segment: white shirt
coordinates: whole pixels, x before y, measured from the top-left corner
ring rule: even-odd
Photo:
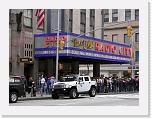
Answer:
[[[41,84],[45,83],[45,78],[42,78],[41,80]]]

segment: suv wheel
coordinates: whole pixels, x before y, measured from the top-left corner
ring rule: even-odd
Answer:
[[[73,99],[78,97],[78,95],[76,89],[71,89],[71,90],[69,94],[70,98],[72,98]]]
[[[96,93],[96,88],[92,87],[89,92],[90,97],[95,97]]]
[[[52,94],[52,98],[54,99],[58,99],[60,97],[56,94]]]
[[[12,103],[16,103],[18,99],[18,96],[16,92],[11,92],[9,96],[9,101]]]

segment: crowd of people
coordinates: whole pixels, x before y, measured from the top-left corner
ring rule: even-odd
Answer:
[[[139,77],[133,78],[129,78],[121,77],[123,78],[113,77],[106,77],[102,76],[100,77],[96,77],[95,79],[97,83],[97,92],[100,93],[116,92],[124,92],[135,91],[139,91]]]
[[[97,93],[101,93],[116,92],[124,92],[135,91],[139,91],[139,77],[133,78],[129,78],[121,77],[123,78],[113,77],[106,77],[103,76],[99,77],[93,77],[93,79],[95,79],[97,83]],[[39,78],[37,82],[37,85],[36,83],[33,79],[32,77],[29,77],[28,81],[26,83],[26,91],[29,92],[27,93],[32,95],[30,96],[36,96],[36,91],[39,91],[42,97],[44,93],[45,94],[51,94],[51,89],[53,85],[56,81],[55,77],[53,76],[45,77],[42,75],[40,76],[39,77]]]
[[[51,94],[51,89],[53,85],[56,81],[55,77],[54,76],[46,77],[43,76],[43,74],[40,78],[39,76],[39,84],[41,96],[43,96],[44,92],[46,94]]]

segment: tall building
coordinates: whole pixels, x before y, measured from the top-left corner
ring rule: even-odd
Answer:
[[[72,9],[70,10],[65,10],[64,13],[65,17],[66,16],[64,20],[65,20],[64,30],[70,32],[93,37],[102,39],[118,43],[127,44],[132,44],[133,50],[133,66],[129,64],[101,64],[100,67],[100,74],[102,74],[106,76],[115,75],[122,76],[126,76],[131,74],[131,69],[133,69],[133,74],[138,76],[139,72],[139,10],[137,9],[103,9],[105,10],[99,9]],[[92,66],[93,65],[90,64],[86,65],[80,65],[80,72],[83,73],[87,73],[90,69],[89,74],[93,76]],[[133,33],[131,39],[128,38],[127,33],[127,26],[131,24],[133,31],[132,30]],[[103,34],[102,29],[104,25],[104,32]]]
[[[60,9],[60,32],[69,32],[77,34],[81,36],[93,37],[99,39],[103,39],[115,43],[127,44],[127,45],[131,43],[126,34],[127,25],[131,25],[133,29],[133,36],[132,36],[134,51],[134,58],[135,64],[134,69],[138,69],[139,53],[139,31],[138,33],[139,27],[139,10],[119,9],[112,10],[112,9],[103,10],[101,9]],[[45,21],[41,27],[37,30],[37,23],[36,10],[29,9],[25,9],[21,10],[10,9],[9,14],[9,43],[10,48],[9,57],[10,74],[23,75],[27,77],[36,73],[38,73],[34,71],[39,67],[45,70],[53,70],[53,66],[51,64],[50,59],[43,60],[45,59],[40,57],[37,63],[37,57],[34,57],[34,34],[46,33],[50,34],[51,33],[56,33],[57,31],[58,10],[54,9],[49,9],[45,10]],[[100,69],[100,75],[102,74],[106,76],[112,75],[116,75],[120,76],[124,74],[128,74],[129,69],[131,65],[129,64],[106,64],[101,61],[100,66],[96,69]],[[93,64],[89,64],[79,65],[79,73],[88,73],[93,77]],[[138,71],[135,71],[135,74],[138,74]],[[45,68],[49,65],[52,67]],[[39,71],[44,71],[40,69]],[[68,64],[67,69],[68,71]],[[58,64],[61,65],[63,64]]]
[[[37,23],[36,10],[28,9],[10,9],[9,12],[9,74],[16,75],[24,75],[27,77],[32,76],[33,74],[34,62],[34,50],[33,52],[34,46],[34,33],[46,33],[46,28],[47,22],[46,17],[47,19],[47,13],[45,10],[45,21],[43,25],[38,29],[36,23]]]
[[[108,74],[106,75],[114,74],[118,74],[118,71],[120,76],[125,76],[131,73],[131,69],[133,69],[133,74],[134,76],[138,76],[139,74],[139,10],[137,9],[109,9],[105,10],[104,11],[104,28],[105,26],[104,33],[104,39],[107,40],[114,42],[122,43],[127,44],[132,44],[133,52],[133,61],[132,65],[128,64],[118,65],[119,64],[112,66],[114,65],[101,65],[101,72],[104,73],[104,72]],[[131,25],[132,27],[132,37],[129,39],[127,35],[127,26],[128,26]]]

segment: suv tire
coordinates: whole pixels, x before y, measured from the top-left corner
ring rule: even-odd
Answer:
[[[90,91],[89,92],[90,97],[95,97],[96,93],[96,88],[95,87],[91,87]]]
[[[52,94],[52,98],[54,99],[58,99],[60,97],[56,94]]]
[[[73,99],[77,98],[78,97],[77,90],[75,89],[71,89],[69,93],[69,97]]]
[[[16,103],[18,99],[18,96],[16,92],[10,92],[9,98],[9,102],[14,103]]]

